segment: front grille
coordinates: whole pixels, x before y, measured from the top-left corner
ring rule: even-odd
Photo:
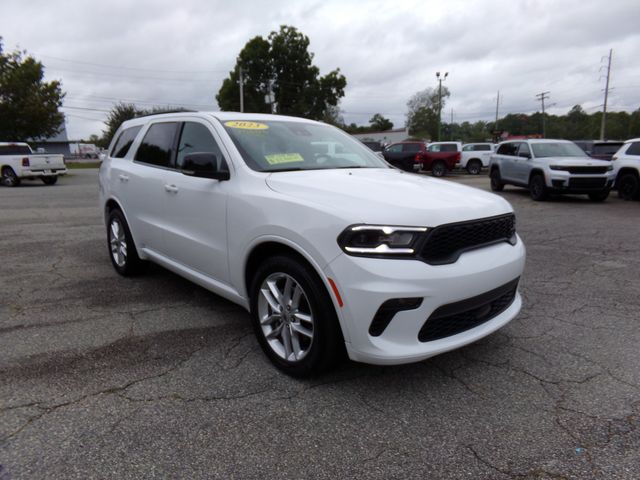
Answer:
[[[426,321],[419,332],[418,337],[419,341],[426,342],[437,340],[458,334],[476,327],[492,319],[507,309],[514,302],[519,278],[489,292],[464,300],[442,306],[435,310]]]
[[[575,174],[602,174],[606,173],[608,168],[607,166],[603,167],[585,166],[576,166],[574,167],[568,167],[567,169],[570,173]]]
[[[460,254],[466,251],[501,242],[515,243],[515,216],[510,214],[482,219],[444,225],[435,228],[429,231],[420,252],[420,257],[426,262],[433,265],[439,265],[453,263],[459,258]]]
[[[606,184],[606,178],[570,178],[569,181],[569,188],[604,188]]]

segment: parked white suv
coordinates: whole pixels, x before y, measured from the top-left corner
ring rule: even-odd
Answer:
[[[494,144],[490,143],[471,143],[462,145],[461,158],[459,168],[466,169],[469,174],[477,175],[481,173],[482,169],[488,167],[490,162],[491,156],[494,152]]]
[[[499,144],[496,153],[491,157],[490,168],[491,188],[495,191],[501,191],[506,183],[528,188],[533,200],[545,200],[550,193],[587,194],[592,201],[604,201],[608,196],[615,178],[611,162],[589,158],[575,143],[565,140],[534,139],[505,141]]]
[[[522,307],[517,285],[524,266],[525,248],[516,233],[512,207],[498,196],[461,185],[407,173],[391,168],[360,142],[336,128],[320,123],[292,117],[224,112],[155,115],[127,121],[119,128],[100,169],[100,204],[104,213],[111,263],[121,275],[135,274],[146,259],[157,263],[250,310],[259,343],[274,364],[293,376],[320,372],[338,361],[345,350],[352,360],[378,364],[397,364],[418,361],[481,339],[513,319]],[[340,144],[340,156],[318,151],[318,143]]]
[[[640,199],[640,137],[626,141],[623,145],[612,157],[612,163],[616,180],[615,185],[618,191],[619,196],[625,200]]]

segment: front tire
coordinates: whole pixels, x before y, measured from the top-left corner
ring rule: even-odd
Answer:
[[[432,175],[435,177],[443,177],[446,173],[446,164],[441,161],[437,161],[433,163],[432,168]]]
[[[482,163],[478,160],[470,160],[468,163],[466,168],[468,173],[472,175],[478,175],[481,173],[482,167]]]
[[[144,262],[139,257],[130,231],[125,218],[121,211],[117,209],[112,209],[109,214],[107,224],[107,240],[111,262],[115,269],[120,275],[127,276],[132,276],[141,272],[144,266]]]
[[[640,181],[637,175],[630,173],[625,173],[620,176],[617,183],[618,193],[619,197],[625,200],[632,200],[640,198]]]
[[[41,177],[41,179],[45,185],[53,185],[57,183],[58,177],[56,176],[49,176],[45,177]]]
[[[255,334],[264,352],[274,365],[287,374],[296,377],[306,377],[322,373],[335,366],[343,357],[344,343],[333,303],[326,288],[311,267],[290,255],[278,255],[267,259],[261,264],[254,276],[251,286],[251,312]]]
[[[490,182],[491,190],[499,192],[503,190],[504,188],[504,184],[501,179],[500,171],[496,168],[491,171],[490,178]]]
[[[545,201],[548,197],[548,193],[544,178],[541,174],[536,174],[531,177],[529,184],[529,189],[531,197],[534,201]]]
[[[14,187],[19,186],[21,182],[19,178],[11,167],[5,166],[2,170],[2,183],[6,186],[10,187]]]

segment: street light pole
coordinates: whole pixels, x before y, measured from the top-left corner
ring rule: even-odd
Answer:
[[[446,79],[448,75],[446,71],[441,79],[440,72],[436,72],[436,77],[439,83],[438,94],[438,141],[442,140],[441,139],[441,122],[442,100],[442,81]]]

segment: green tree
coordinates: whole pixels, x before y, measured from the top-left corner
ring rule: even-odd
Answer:
[[[267,39],[257,36],[250,40],[240,52],[234,69],[224,81],[216,97],[221,110],[240,111],[239,85],[240,69],[242,68],[244,83],[243,91],[245,111],[259,113],[270,112],[270,106],[265,99],[272,89],[278,113],[321,120],[338,118],[335,108],[344,94],[346,80],[338,68],[321,77],[318,68],[312,64],[313,54],[308,51],[309,38],[293,27],[282,25],[279,31],[272,31]]]
[[[106,122],[106,130],[103,130],[100,147],[106,148],[110,143],[112,138],[116,131],[124,121],[132,119],[147,113],[143,110],[138,108],[133,104],[119,103],[114,106],[109,113]]]
[[[428,137],[432,139],[438,138],[438,91],[432,88],[428,88],[413,95],[408,102],[407,124],[410,135],[417,136]],[[442,87],[442,104],[441,109],[443,109],[445,104],[445,99],[451,95],[447,87]]]
[[[391,130],[393,127],[393,123],[388,119],[383,116],[379,113],[375,113],[369,121],[372,130],[377,131],[382,131]]]
[[[8,53],[3,53],[2,40],[0,36],[0,138],[5,140],[22,141],[44,138],[54,136],[60,131],[64,121],[64,115],[59,111],[65,94],[61,91],[61,85],[59,81],[44,82],[44,65],[24,52],[16,51]]]

